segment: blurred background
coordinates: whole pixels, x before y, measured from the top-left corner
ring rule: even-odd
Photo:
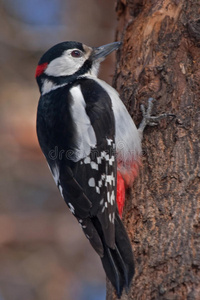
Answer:
[[[35,69],[40,56],[50,47],[59,42],[66,40],[76,40],[92,46],[99,46],[114,41],[116,20],[114,0],[4,0],[0,0],[0,136],[0,175],[0,300],[105,300],[105,276],[99,258],[93,250],[84,236],[77,222],[68,210],[55,185],[37,142],[35,127],[36,113],[39,94],[34,77]],[[108,58],[104,63],[99,76],[111,84],[114,71],[114,55]]]

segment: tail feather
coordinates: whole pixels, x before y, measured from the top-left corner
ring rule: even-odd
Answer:
[[[104,250],[104,254],[101,258],[102,264],[108,278],[116,290],[118,298],[120,299],[122,292],[125,287],[127,292],[134,274],[134,264],[132,248],[127,233],[119,216],[116,212],[115,223],[115,248],[113,249],[109,248],[106,243],[104,238],[103,233],[98,220],[94,222],[98,232],[100,234]]]
[[[125,266],[124,271],[125,269],[124,273],[127,275],[125,276],[124,274],[125,279],[125,284],[128,289],[134,275],[135,270],[134,265],[134,261],[132,248],[128,235],[120,218],[118,214],[116,214],[115,223],[115,227],[116,233],[115,238],[116,236],[116,247],[117,247],[122,258]]]
[[[112,284],[115,288],[118,296],[120,299],[120,295],[121,296],[124,284],[124,281],[120,271],[119,268],[116,263],[116,259],[114,254],[115,250],[110,249],[109,247],[105,246],[104,256],[101,258],[102,264],[106,273],[107,277],[108,277]]]
[[[128,287],[129,284],[128,271],[127,267],[121,255],[117,246],[116,245],[116,249],[115,249],[120,262],[121,268],[122,266],[125,281],[125,285]]]

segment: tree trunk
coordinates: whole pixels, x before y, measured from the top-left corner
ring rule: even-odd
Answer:
[[[161,121],[157,127],[148,127],[144,132],[142,166],[133,187],[127,194],[126,205],[123,219],[133,246],[136,272],[128,296],[124,294],[121,299],[137,299],[141,300],[156,299],[177,300],[181,299],[200,300],[200,161],[199,157],[200,149],[200,29],[200,1],[196,0],[118,0],[116,8],[118,16],[117,40],[122,40],[123,45],[118,55],[118,61],[114,84],[137,125],[141,120],[140,103],[147,104],[147,100],[150,96],[156,99],[153,110],[155,115],[165,112],[170,112],[176,115],[175,119],[168,118]],[[107,283],[107,300],[117,299],[109,283]]]

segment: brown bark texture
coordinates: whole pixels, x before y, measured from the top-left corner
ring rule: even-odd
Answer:
[[[116,40],[122,40],[123,45],[118,54],[117,61],[117,68],[114,80],[114,84],[137,125],[142,119],[140,108],[141,103],[147,105],[147,99],[152,96],[156,99],[153,111],[154,115],[169,111],[177,116],[173,119],[169,118],[161,121],[158,126],[145,128],[143,143],[142,167],[132,189],[127,193],[125,210],[123,218],[133,247],[136,272],[128,295],[124,294],[121,299],[137,299],[141,300],[156,299],[177,300],[181,299],[200,300],[200,160],[199,156],[200,142],[200,0],[118,0],[116,6],[118,21]],[[107,300],[117,299],[108,282],[107,284]]]

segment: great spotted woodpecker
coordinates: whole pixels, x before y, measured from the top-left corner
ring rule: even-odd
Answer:
[[[136,127],[115,89],[97,77],[100,62],[110,53],[120,47],[121,43],[117,42],[96,48],[92,48],[77,42],[64,42],[54,46],[45,53],[40,60],[36,70],[36,78],[41,95],[39,102],[37,116],[37,133],[39,142],[55,181],[72,214],[76,217],[90,243],[100,257],[107,276],[115,288],[119,298],[124,287],[128,288],[134,274],[134,263],[131,245],[127,234],[119,216],[122,212],[125,194],[125,187],[131,185],[138,171],[141,152],[141,134],[147,122],[147,117],[138,131]],[[52,151],[56,151],[57,155],[51,155]],[[117,209],[116,198],[118,205]]]

